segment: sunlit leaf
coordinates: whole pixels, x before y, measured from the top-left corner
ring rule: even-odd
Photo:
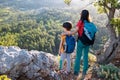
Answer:
[[[70,5],[70,4],[72,0],[64,0],[65,4]]]

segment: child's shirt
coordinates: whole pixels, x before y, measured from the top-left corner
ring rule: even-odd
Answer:
[[[64,49],[65,41],[66,36],[62,35],[61,36],[61,40],[64,41],[62,43],[61,50],[60,48],[61,53],[64,53]]]

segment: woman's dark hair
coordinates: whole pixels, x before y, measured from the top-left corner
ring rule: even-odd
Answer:
[[[65,22],[64,24],[63,22],[63,26],[66,30],[70,31],[72,27],[72,24],[69,22]]]
[[[87,10],[82,10],[81,17],[80,19],[83,23],[85,19],[86,20],[89,22],[90,22],[89,17],[89,11]]]

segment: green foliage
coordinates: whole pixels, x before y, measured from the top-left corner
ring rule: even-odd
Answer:
[[[107,65],[100,65],[99,69],[97,71],[97,76],[104,79],[109,80],[120,80],[120,69],[113,65],[114,64],[109,64]]]
[[[118,19],[114,19],[115,13],[117,9],[120,9],[120,1],[118,0],[98,0],[95,4],[95,5],[98,9],[98,12],[101,13],[106,13],[106,14],[108,18],[108,24],[110,24],[109,27],[110,27],[114,30],[113,31],[109,31],[114,34],[118,37],[120,34],[120,28],[119,24],[120,26],[120,21],[118,17]],[[114,33],[115,30],[116,33]],[[108,26],[108,25],[107,24],[107,26]],[[110,35],[111,35],[111,34],[110,33]]]
[[[38,13],[34,15],[33,13],[31,14],[26,12],[22,12],[20,11],[14,12],[14,10],[10,9],[10,10],[5,8],[1,8],[0,11],[2,18],[1,18],[2,20],[0,24],[0,37],[1,35],[0,41],[0,45],[7,46],[20,46],[18,47],[27,49],[31,50],[33,49],[37,50],[44,51],[52,53],[57,54],[56,52],[58,52],[60,40],[59,35],[61,34],[62,30],[62,26],[61,26],[64,21],[72,20],[71,19],[71,15],[67,15],[68,13],[69,12],[64,12],[60,10],[48,9],[50,10],[45,9],[45,10]],[[9,14],[5,16],[3,16],[5,11],[9,12]],[[13,11],[14,13],[14,14],[12,13]]]
[[[66,21],[72,21],[73,23],[73,28],[74,28],[76,24],[79,19],[79,12],[75,11],[70,11],[74,9],[67,10],[65,9],[45,9],[39,12],[26,11],[22,11],[16,10],[9,8],[0,8],[0,16],[2,21],[0,21],[0,45],[9,46],[18,46],[21,48],[23,48],[31,50],[33,49],[41,51],[41,50],[44,51],[52,53],[57,54],[59,47],[60,39],[60,35],[63,30],[62,27],[62,23]],[[101,36],[105,36],[106,39],[107,34],[106,29],[102,28],[103,29],[99,29],[100,33],[99,32],[96,38],[97,39],[93,48],[96,50],[97,48],[98,50],[101,45],[99,44],[104,44],[102,40]],[[99,22],[99,21],[96,16],[96,18],[94,22],[96,22],[97,26],[105,26],[104,24]],[[5,15],[8,11],[9,14]],[[6,16],[3,16],[4,15]]]
[[[41,31],[40,29],[32,29],[34,30],[27,31],[27,32],[22,34],[22,35],[19,36],[18,46],[23,47],[21,48],[26,48],[30,50],[33,49],[40,50],[48,52],[52,52],[52,48],[55,47],[54,40],[55,39],[54,36],[50,35],[45,31]]]
[[[64,0],[65,4],[70,5],[70,4],[72,0]]]
[[[120,4],[119,0],[98,0],[98,1],[94,3],[94,6],[96,6],[98,10],[99,13],[107,13],[112,9],[120,9]]]
[[[104,7],[102,6],[103,5],[98,2],[95,2],[94,5],[97,9],[99,14],[104,13],[105,13]],[[108,10],[107,9],[107,11],[108,11]]]
[[[0,78],[0,80],[12,80],[9,78],[5,75],[1,75]]]
[[[119,34],[120,34],[120,18],[115,18],[111,20],[111,24],[113,24],[115,29],[116,29],[116,33]]]
[[[12,45],[17,46],[18,42],[17,44],[17,35],[15,34],[8,33],[6,34],[0,38],[0,45],[7,46],[14,46]]]
[[[114,8],[119,9],[120,7],[119,8],[120,3],[119,0],[98,0],[97,3],[99,6],[105,6],[106,8],[110,7],[108,8]]]

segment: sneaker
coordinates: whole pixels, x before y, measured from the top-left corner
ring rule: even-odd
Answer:
[[[75,71],[74,74],[76,76],[80,75],[79,74],[79,73]]]

